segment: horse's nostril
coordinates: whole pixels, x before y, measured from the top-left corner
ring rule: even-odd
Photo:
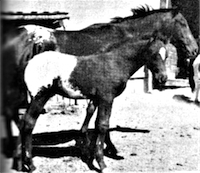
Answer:
[[[166,83],[167,80],[167,76],[165,75],[161,77],[161,82],[162,84]]]
[[[199,50],[197,49],[195,49],[192,53],[193,56],[196,56],[197,55]]]

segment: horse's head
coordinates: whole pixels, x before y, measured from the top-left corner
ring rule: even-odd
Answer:
[[[171,12],[170,18],[166,18],[166,21],[164,18],[164,22],[165,28],[161,28],[165,30],[171,31],[172,36],[171,39],[172,44],[187,58],[193,58],[197,55],[198,51],[198,46],[196,41],[193,36],[186,20],[182,14],[177,11],[177,9],[173,10]],[[169,25],[171,29],[168,29],[170,28],[165,26]]]
[[[153,75],[154,81],[155,83],[160,85],[165,84],[165,83],[167,80],[167,75],[166,71],[165,60],[167,56],[167,51],[163,42],[159,40],[156,40],[151,43],[149,43],[147,48],[146,55],[144,55],[148,58],[147,61],[147,69],[148,67],[151,71]]]

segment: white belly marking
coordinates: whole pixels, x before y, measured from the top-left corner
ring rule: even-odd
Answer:
[[[47,51],[33,57],[29,62],[25,70],[25,81],[30,92],[33,97],[37,94],[41,87],[47,87],[52,85],[53,79],[60,77],[61,81],[62,81],[63,87],[70,88],[72,88],[71,84],[68,82],[71,73],[74,69],[76,67],[77,61],[76,57],[72,55],[63,54],[58,52],[51,51]]]

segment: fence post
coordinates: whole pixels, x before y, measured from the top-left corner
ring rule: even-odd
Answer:
[[[171,6],[171,0],[160,0],[160,8],[170,8]]]
[[[151,93],[153,89],[153,79],[152,74],[149,69],[145,66],[144,67],[144,92],[147,93]]]

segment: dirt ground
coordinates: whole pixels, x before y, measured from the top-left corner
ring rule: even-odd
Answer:
[[[106,172],[112,173],[123,172],[173,172],[177,171],[184,172],[200,172],[200,106],[190,101],[188,98],[191,94],[189,87],[181,88],[167,89],[163,91],[153,90],[151,94],[136,91],[133,86],[135,81],[129,81],[127,88],[122,95],[116,98],[113,106],[112,115],[110,121],[111,134],[111,138],[118,151],[118,155],[125,158],[122,160],[116,160],[111,158],[105,157],[105,161],[107,165]],[[86,101],[78,101],[78,106],[67,106],[69,102],[66,98],[65,107],[62,101],[58,104],[53,98],[46,106],[47,113],[40,116],[33,133],[40,135],[48,131],[52,139],[48,139],[43,136],[44,143],[40,147],[41,150],[37,151],[38,146],[34,145],[36,149],[34,163],[37,169],[33,173],[63,173],[70,172],[78,173],[80,172],[89,173],[96,172],[89,169],[87,165],[79,158],[74,146],[75,144],[74,136],[80,128],[85,117],[85,110],[87,103]],[[11,159],[7,159],[5,163],[8,168],[6,172],[13,173],[18,173],[10,169],[11,163]],[[94,129],[94,115],[89,127]],[[66,141],[59,138],[61,130]],[[146,129],[149,133],[144,133]],[[121,126],[118,128],[114,127]]]

